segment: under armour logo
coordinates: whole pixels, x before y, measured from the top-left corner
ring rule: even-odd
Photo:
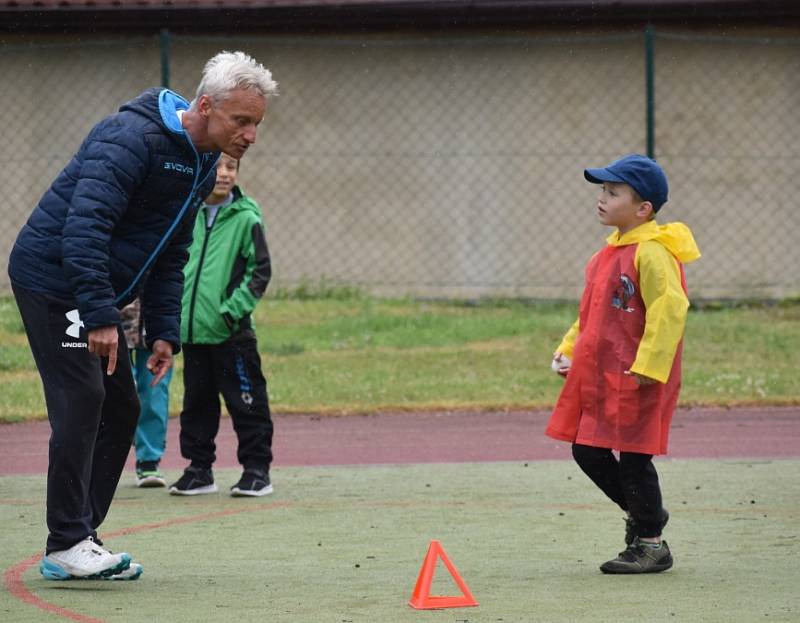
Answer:
[[[80,328],[84,328],[84,322],[80,318],[78,309],[68,311],[65,315],[67,319],[71,324],[66,329],[65,333],[70,336],[76,338],[80,337]]]

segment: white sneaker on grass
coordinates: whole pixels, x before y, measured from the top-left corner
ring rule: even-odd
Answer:
[[[90,579],[97,579],[109,577],[127,570],[130,566],[131,558],[128,553],[113,554],[93,541],[93,537],[88,537],[67,550],[55,551],[44,556],[40,564],[40,572],[44,578],[49,580]]]

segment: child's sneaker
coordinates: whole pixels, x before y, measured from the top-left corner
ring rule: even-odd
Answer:
[[[66,580],[78,578],[87,579],[97,579],[109,577],[130,568],[131,556],[127,553],[113,554],[94,542],[93,537],[88,537],[69,549],[60,551],[55,551],[44,556],[40,564],[40,572],[45,579],[52,580]]]
[[[266,471],[257,469],[245,469],[240,479],[231,489],[231,495],[234,497],[259,497],[271,494],[274,490],[270,480],[269,475]]]
[[[673,560],[667,542],[663,540],[659,547],[650,547],[637,539],[615,559],[604,563],[600,568],[603,573],[610,574],[627,574],[656,573],[664,571],[673,566]]]
[[[147,488],[166,487],[166,482],[159,469],[159,463],[156,461],[144,461],[136,463],[136,487]]]
[[[171,485],[169,491],[170,495],[197,495],[214,493],[218,491],[217,485],[214,482],[213,473],[211,469],[205,469],[190,465],[185,470],[183,474],[179,480]]]

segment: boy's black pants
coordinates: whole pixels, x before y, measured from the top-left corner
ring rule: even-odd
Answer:
[[[182,456],[198,467],[210,469],[216,458],[215,438],[219,429],[221,413],[220,393],[230,414],[238,442],[237,459],[244,468],[254,468],[268,471],[272,460],[272,447],[273,427],[268,400],[266,380],[263,375],[255,337],[241,337],[216,345],[183,344],[184,370],[184,394],[183,409],[180,415],[180,444]]]
[[[119,347],[116,371],[111,377],[106,374],[107,360],[87,351],[87,332],[82,326],[74,302],[13,286],[13,290],[38,370],[42,379],[51,432],[47,481],[47,523],[49,532],[46,553],[67,549],[88,536],[97,537],[96,530],[106,516],[130,450],[139,414],[139,402],[131,370],[124,334],[119,330]]]
[[[619,461],[609,449],[573,444],[572,450],[575,460],[587,476],[613,501],[623,510],[628,511],[636,522],[638,536],[646,538],[660,536],[666,514],[662,506],[662,497],[657,473],[652,461],[652,455],[626,452],[621,452]]]

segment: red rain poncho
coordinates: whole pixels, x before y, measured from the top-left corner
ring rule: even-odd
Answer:
[[[608,246],[593,256],[586,268],[586,283],[580,306],[579,318],[567,334],[557,350],[572,358],[571,368],[545,433],[557,439],[590,446],[655,455],[667,453],[669,428],[680,387],[682,339],[688,305],[683,265],[698,258],[700,254],[688,227],[678,222],[662,226],[650,221],[620,236],[617,231],[608,238]],[[659,383],[639,386],[633,376],[623,374],[629,370],[654,379]]]

